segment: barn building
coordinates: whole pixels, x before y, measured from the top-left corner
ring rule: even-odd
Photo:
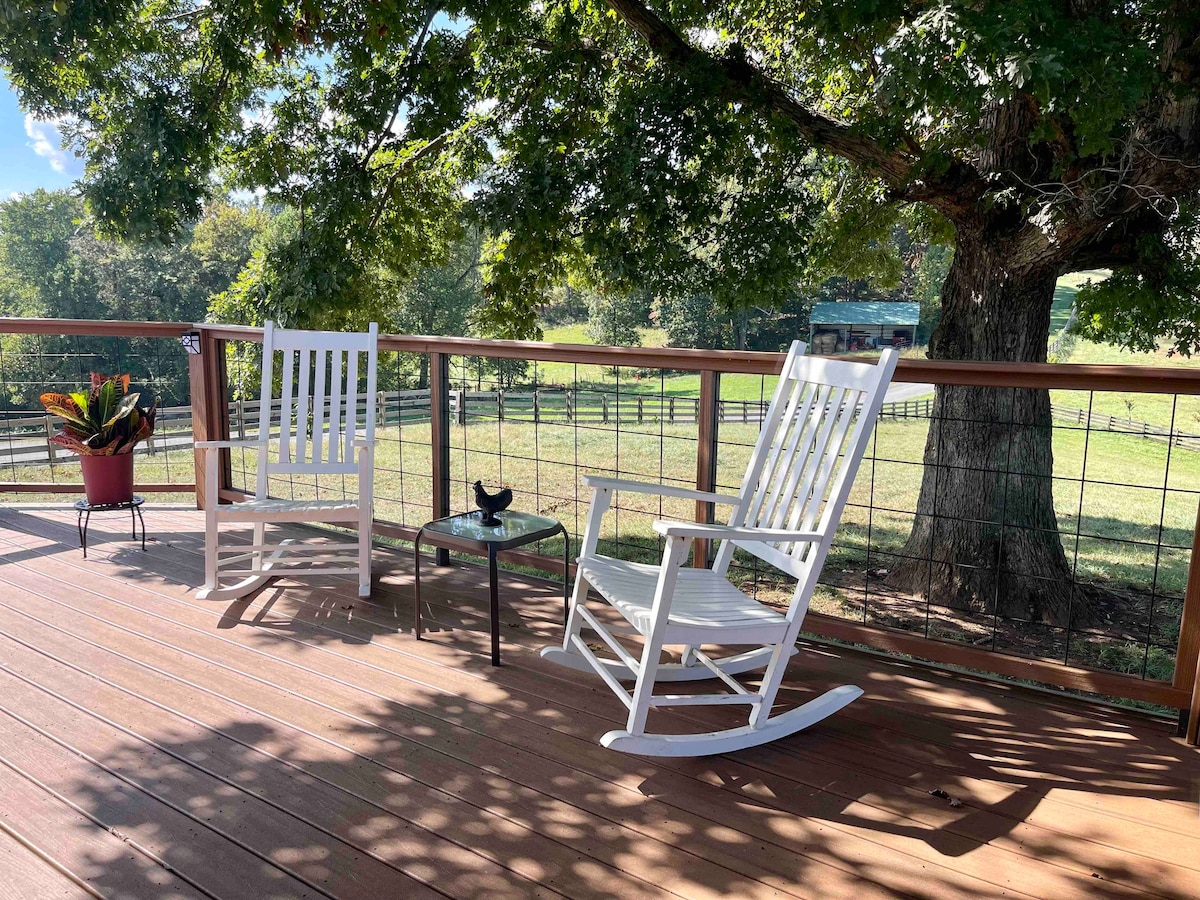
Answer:
[[[909,347],[914,343],[916,329],[920,315],[920,304],[916,302],[853,302],[820,302],[814,305],[810,318],[810,348],[813,353],[838,353],[889,347]]]

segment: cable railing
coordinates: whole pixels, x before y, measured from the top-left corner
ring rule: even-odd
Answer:
[[[1188,710],[1200,702],[1195,686],[1200,636],[1200,566],[1193,566],[1200,487],[1200,370],[1164,367],[966,363],[903,359],[805,623],[809,633],[945,664],[1161,707]],[[512,486],[518,506],[558,518],[577,542],[590,498],[580,479],[587,472],[715,490],[736,489],[782,360],[782,354],[586,346],[389,335],[380,338],[374,531],[382,538],[408,542],[427,520],[472,508],[471,483]],[[198,440],[257,435],[257,328],[199,324],[201,355],[182,359],[187,368],[191,434]],[[985,556],[939,560],[913,534],[982,527],[1008,547],[1051,537],[1060,543],[1066,568],[1025,572]],[[714,510],[680,500],[620,497],[601,538],[608,551],[636,559],[654,560],[662,548],[650,525],[655,518],[711,519]],[[975,471],[977,461],[953,458],[947,443],[933,438],[952,429],[975,430],[997,446],[1020,447],[1040,440],[1053,451],[1037,469],[1012,452]],[[950,502],[921,506],[920,497],[961,482],[965,471],[996,496],[981,520],[964,518]],[[221,459],[221,500],[236,501],[253,488],[256,457],[236,450]],[[739,555],[731,572],[742,588],[766,600],[790,595],[790,586]],[[311,483],[293,478],[271,482],[273,495],[329,497],[356,491],[353,481]],[[561,574],[562,544],[549,540],[531,550],[509,552],[507,563]],[[1068,612],[1052,623],[1011,606],[1006,594],[1060,595]],[[988,403],[949,409],[932,397],[936,384],[988,389]],[[1053,520],[1033,520],[1015,500],[1035,482],[1053,501]],[[968,605],[947,594],[946,584],[986,582],[995,596]],[[1022,400],[1033,388],[1050,390],[1052,404],[1043,420],[1024,418]],[[712,548],[695,546],[692,564],[704,565]],[[146,337],[126,322],[125,338]],[[103,323],[110,339],[121,330],[112,323]],[[1199,710],[1189,720],[1194,740]]]
[[[134,385],[155,395],[159,404],[156,433],[135,450],[139,456],[137,489],[143,493],[192,494],[194,486],[191,390],[188,358],[178,340],[191,324],[142,322],[35,319],[0,319],[0,492],[52,495],[81,490],[80,470],[71,453],[51,443],[50,438],[61,427],[61,420],[44,412],[38,399],[42,393],[76,391],[88,385],[92,373],[129,374]]]

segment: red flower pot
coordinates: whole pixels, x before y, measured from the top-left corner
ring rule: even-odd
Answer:
[[[81,465],[86,497],[91,505],[114,504],[131,501],[133,497],[133,453],[106,456],[84,455],[79,457]]]

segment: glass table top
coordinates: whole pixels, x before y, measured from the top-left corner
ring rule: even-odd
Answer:
[[[422,530],[427,533],[441,534],[481,544],[509,542],[560,529],[560,524],[557,520],[525,512],[506,510],[496,514],[502,524],[498,526],[483,525],[481,513],[477,511],[435,520],[424,525]]]

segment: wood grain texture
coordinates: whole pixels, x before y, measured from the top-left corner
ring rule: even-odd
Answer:
[[[929,639],[924,636],[887,628],[864,625],[817,613],[810,613],[805,619],[804,630],[809,633],[863,644],[889,652],[905,654],[934,662],[985,671],[1016,678],[1022,678],[1069,689],[1115,696],[1184,709],[1190,699],[1190,693],[1168,683],[1137,678],[1120,674],[1044,660],[1013,656],[967,645]]]
[[[428,336],[380,335],[380,349],[399,352],[562,362],[595,365],[771,375],[779,373],[785,354],[756,351],[699,350],[678,348],[633,348]],[[1093,364],[1007,363],[916,359],[900,359],[894,378],[897,382],[1007,387],[1122,391],[1136,393],[1200,393],[1200,370],[1181,366],[1132,366]],[[204,333],[231,340],[261,340],[261,330],[240,326],[199,325]]]
[[[56,482],[8,482],[0,481],[0,493],[72,494],[70,495],[80,495],[84,489],[82,483]],[[193,493],[197,486],[191,482],[151,482],[149,483],[135,483],[134,492],[140,494],[155,493]]]
[[[195,327],[189,323],[116,320],[87,320],[77,319],[0,317],[0,333],[23,334],[96,336],[178,338]]]
[[[701,372],[700,392],[697,416],[697,462],[696,489],[711,492],[716,490],[717,464],[719,374],[712,371]],[[707,568],[711,548],[708,540],[701,539],[693,543],[693,565],[698,568]],[[697,501],[696,506],[696,521],[703,523],[713,522],[714,504]]]
[[[1200,694],[1200,676],[1197,671],[1200,664],[1200,505],[1198,505],[1196,524],[1193,534],[1193,541],[1180,626],[1180,632],[1173,686],[1192,695],[1193,709]],[[1186,708],[1184,704],[1179,704],[1182,708]],[[1191,718],[1197,718],[1194,712]]]
[[[604,751],[595,742],[624,712],[593,680],[539,659],[536,649],[561,639],[561,586],[504,573],[500,582],[508,665],[491,670],[477,566],[431,567],[425,582],[427,641],[411,640],[411,554],[378,550],[381,575],[370,603],[358,599],[349,580],[310,585],[281,582],[238,604],[203,603],[192,595],[203,565],[202,516],[183,508],[146,511],[161,542],[131,555],[124,541],[99,540],[85,562],[72,545],[74,518],[68,511],[0,509],[0,555],[8,587],[0,598],[0,679],[5,719],[0,754],[172,866],[125,869],[155,885],[190,878],[212,895],[380,897],[388,884],[407,878],[401,895],[623,897],[1191,897],[1200,874],[1200,828],[1195,803],[1197,753],[1146,717],[831,648],[808,647],[792,661],[782,703],[792,704],[835,683],[858,682],[868,695],[812,731],[758,750],[705,760],[642,760]],[[79,812],[27,780],[29,816],[35,807],[63,865],[90,859]],[[732,711],[671,711],[674,724],[707,729]],[[73,885],[39,859],[47,897]]]

